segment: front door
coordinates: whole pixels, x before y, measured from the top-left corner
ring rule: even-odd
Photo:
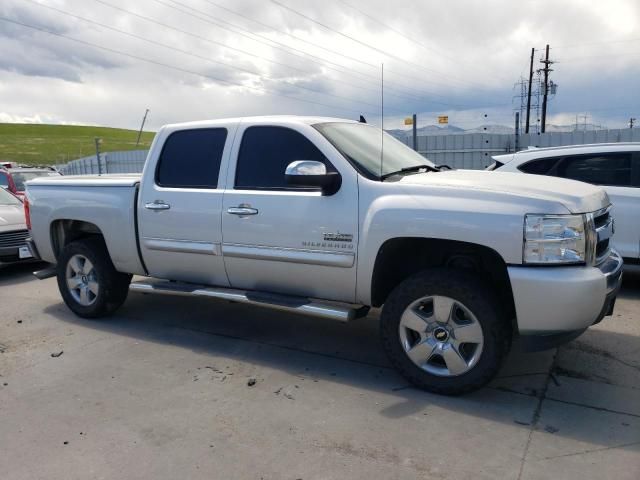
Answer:
[[[156,164],[151,159],[148,168],[154,168],[155,172],[145,172],[138,203],[140,245],[143,260],[150,275],[155,277],[221,286],[228,286],[221,250],[222,237],[221,220],[223,189],[218,187],[221,166],[226,164],[234,131],[222,128],[200,128],[189,130],[179,130],[167,135]]]
[[[357,174],[313,127],[304,125],[293,127],[272,125],[244,126],[240,125],[231,157],[237,159],[237,164],[231,160],[223,204],[223,242],[222,249],[229,280],[233,287],[353,302],[355,297],[356,256],[358,243]],[[332,195],[324,195],[317,189],[304,189],[291,187],[285,183],[285,170],[288,164],[297,160],[313,160],[325,163],[328,171],[337,171],[343,177],[339,191]]]

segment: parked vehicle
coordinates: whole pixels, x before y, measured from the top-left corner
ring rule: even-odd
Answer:
[[[601,186],[607,191],[613,205],[612,214],[616,218],[614,246],[628,264],[640,264],[640,143],[620,143],[581,145],[547,148],[537,148],[494,157],[495,162],[489,169],[507,172],[518,172],[567,178],[590,183]]]
[[[29,233],[26,225],[24,208],[21,200],[3,188],[0,188],[0,266],[13,263],[25,261],[34,259],[26,243]]]
[[[57,269],[39,272],[39,277],[57,275],[60,292],[68,307],[80,317],[94,318],[112,314],[126,299],[128,290],[153,294],[210,297],[346,321],[365,314],[370,307],[381,307],[381,341],[393,365],[414,385],[437,393],[458,394],[479,388],[496,375],[516,333],[528,349],[543,349],[571,339],[612,313],[621,278],[622,260],[607,244],[612,231],[609,199],[602,188],[568,180],[479,171],[445,171],[380,130],[365,124],[340,119],[276,116],[199,122],[164,126],[153,141],[142,175],[40,178],[27,183],[27,209],[30,213],[33,253],[57,265]],[[155,277],[130,284],[133,274]]]
[[[13,167],[11,168],[0,168],[0,186],[5,188],[15,195],[20,197],[24,196],[25,187],[25,183],[30,180],[44,176],[60,176],[61,174],[52,168],[44,167]]]

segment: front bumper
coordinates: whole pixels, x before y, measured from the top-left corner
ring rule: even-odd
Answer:
[[[537,267],[516,266],[508,267],[516,310],[518,331],[525,350],[543,350],[568,341],[578,336],[590,326],[601,321],[604,317],[612,314],[617,294],[621,286],[623,260],[614,250],[597,266]]]

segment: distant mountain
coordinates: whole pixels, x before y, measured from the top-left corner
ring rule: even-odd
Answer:
[[[417,129],[418,136],[451,135],[477,133],[514,135],[514,128],[508,126],[496,124],[485,124],[474,128],[464,129],[451,125],[447,125],[442,127],[435,125],[428,125]],[[576,131],[576,124],[564,125],[558,125],[548,124],[546,128],[546,132],[569,132]],[[412,135],[412,129],[393,129],[386,132],[401,140],[411,139]],[[596,130],[605,128],[599,125],[587,124],[588,125],[579,124],[577,130]],[[524,133],[524,125],[520,133]]]

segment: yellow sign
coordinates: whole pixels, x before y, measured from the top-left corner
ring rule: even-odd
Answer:
[[[448,116],[438,116],[438,123],[441,124],[448,124]]]
[[[413,124],[413,120],[412,117],[408,117],[404,119],[404,124],[407,125],[411,125]]]

